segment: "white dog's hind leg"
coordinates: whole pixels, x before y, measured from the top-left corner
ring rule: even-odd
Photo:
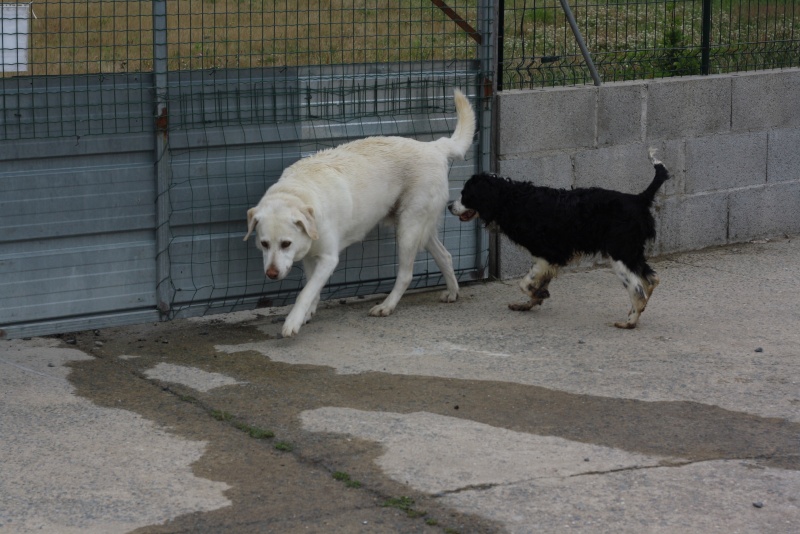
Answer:
[[[392,290],[383,302],[375,306],[370,310],[369,315],[374,316],[387,316],[392,313],[412,280],[413,274],[414,261],[422,243],[419,228],[415,227],[415,222],[408,213],[403,213],[397,225],[398,256],[397,277]]]
[[[305,322],[310,310],[315,307],[319,300],[321,291],[334,271],[339,260],[338,255],[326,255],[320,256],[316,263],[313,273],[308,279],[304,287],[299,294],[295,303],[292,309],[285,320],[282,330],[283,337],[291,337],[299,332],[300,328]]]
[[[436,235],[432,235],[425,248],[432,256],[440,270],[445,280],[447,290],[441,294],[440,301],[448,303],[457,301],[459,290],[458,283],[453,269],[452,256]]]
[[[371,308],[369,315],[379,317],[388,316],[393,312],[411,281],[413,276],[413,265],[415,255],[412,255],[410,261],[401,254],[398,264],[398,270],[396,280],[392,290],[383,302]]]

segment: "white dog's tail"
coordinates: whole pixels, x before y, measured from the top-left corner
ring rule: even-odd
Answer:
[[[460,90],[454,89],[454,97],[457,114],[457,124],[454,132],[450,138],[443,138],[436,141],[440,144],[445,151],[448,158],[453,159],[457,158],[463,159],[472,144],[476,126],[476,120],[474,111],[467,97]]]

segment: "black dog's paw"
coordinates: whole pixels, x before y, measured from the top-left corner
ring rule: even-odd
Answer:
[[[540,288],[536,289],[531,288],[533,296],[539,299],[545,299],[550,297],[550,294],[547,288]]]
[[[541,299],[532,299],[531,301],[524,303],[512,303],[508,305],[508,309],[515,311],[527,311],[531,310],[534,306],[539,305],[542,303]]]

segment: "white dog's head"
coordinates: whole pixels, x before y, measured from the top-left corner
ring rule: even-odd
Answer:
[[[272,280],[280,280],[286,277],[291,270],[294,262],[303,259],[309,251],[313,241],[319,239],[313,208],[284,202],[273,201],[260,204],[247,212],[248,230],[245,242],[254,230],[257,238],[256,246],[262,251],[265,275]]]

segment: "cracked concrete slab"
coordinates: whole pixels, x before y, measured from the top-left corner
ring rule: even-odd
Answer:
[[[209,372],[189,366],[175,365],[162,362],[153,367],[144,371],[144,375],[148,378],[159,380],[165,382],[175,383],[184,385],[198,391],[207,392],[213,389],[221,387],[241,384],[245,383],[228,376],[218,373]]]
[[[551,298],[530,313],[511,312],[506,304],[523,299],[514,281],[466,284],[457,303],[440,304],[435,293],[408,294],[390,318],[370,318],[368,300],[326,301],[296,339],[279,339],[281,308],[69,334],[61,339],[0,341],[0,493],[14,497],[0,501],[0,533],[28,530],[104,532],[136,528],[136,534],[191,532],[504,532],[797,532],[800,461],[800,329],[800,241],[793,238],[674,255],[652,261],[662,280],[636,330],[621,331],[610,326],[628,311],[628,296],[608,269],[566,271],[550,285]]]
[[[436,496],[454,508],[479,514],[503,524],[509,533],[552,532],[626,532],[635,533],[712,532],[723,526],[736,525],[730,532],[796,532],[800,530],[800,472],[766,468],[750,461],[716,461],[691,463],[674,458],[649,457],[609,448],[551,437],[522,433],[428,413],[403,414],[371,412],[341,408],[324,408],[302,413],[303,426],[312,431],[341,433],[381,443],[384,451],[375,461],[389,477]]]
[[[461,419],[422,412],[406,414],[367,411],[330,407],[304,412],[301,416],[304,427],[309,431],[342,433],[383,444],[384,452],[376,461],[382,470],[397,481],[414,486],[418,490],[437,495],[463,491],[474,487],[512,484],[541,479],[565,478],[588,473],[657,466],[666,459],[553,437],[513,431]]]
[[[679,466],[629,470],[559,479],[541,480],[496,486],[485,490],[470,490],[444,496],[443,501],[459,509],[469,508],[474,512],[502,523],[505,531],[514,534],[525,534],[533,532],[565,532],[588,533],[607,532],[633,534],[647,533],[670,534],[678,532],[709,533],[723,531],[730,534],[769,533],[790,533],[800,531],[800,478],[797,471],[764,468],[752,462],[737,461],[712,461]]]
[[[59,341],[51,339],[4,342],[0,367],[0,532],[114,533],[123,532],[192,512],[212,510],[232,504],[225,494],[230,485],[193,476],[190,466],[202,456],[206,447],[205,442],[182,439],[131,411],[99,407],[74,393],[74,388],[67,380],[69,362],[92,360],[91,356],[80,351],[63,347]]]

